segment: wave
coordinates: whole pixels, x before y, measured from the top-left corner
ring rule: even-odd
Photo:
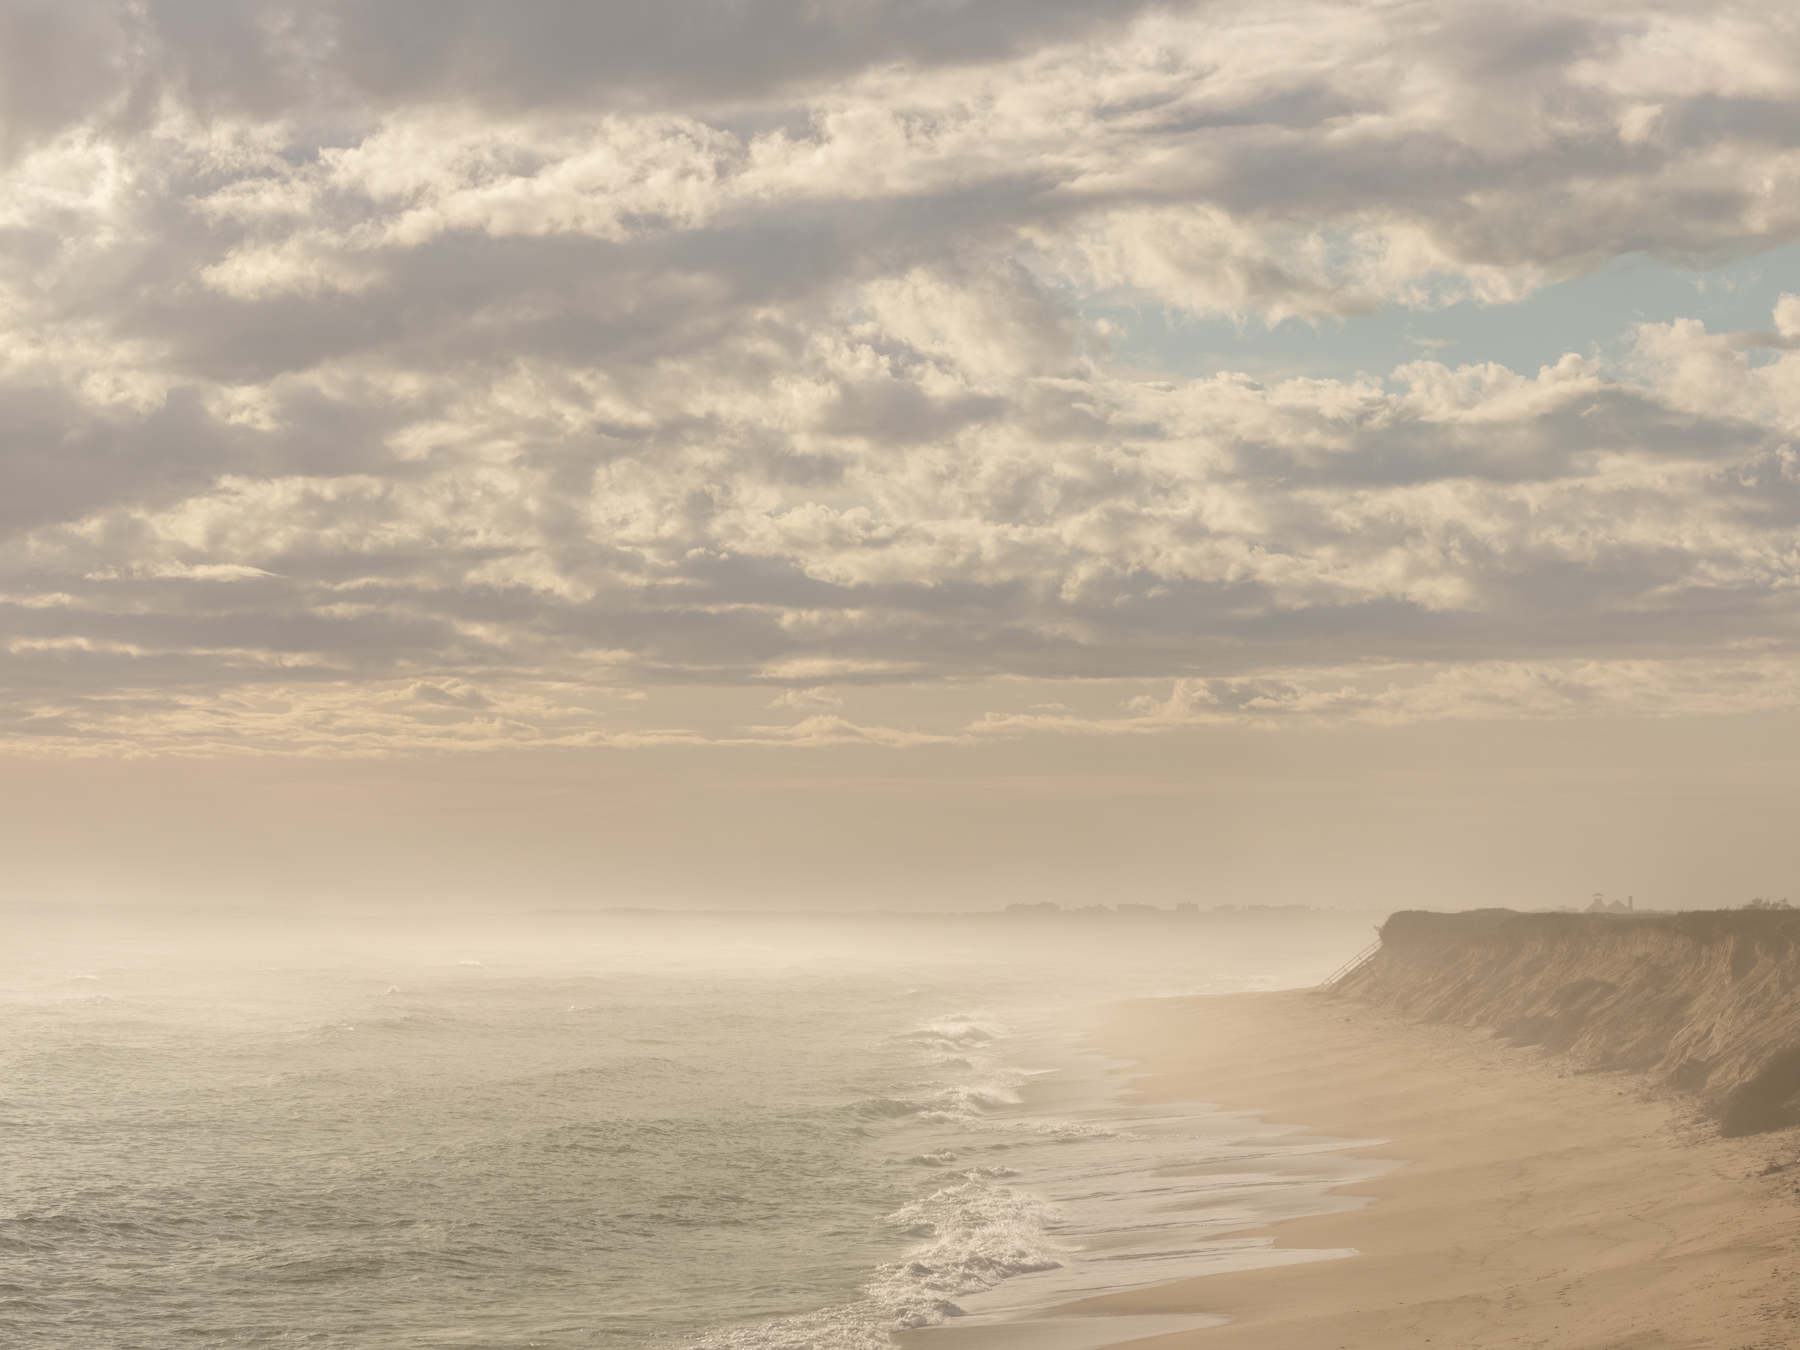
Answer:
[[[931,1325],[962,1313],[953,1299],[990,1288],[1012,1275],[1059,1268],[1062,1256],[1046,1230],[1058,1215],[1054,1206],[1036,1197],[966,1174],[963,1181],[906,1204],[887,1217],[887,1223],[909,1235],[930,1238],[905,1260],[883,1267],[869,1290],[871,1300],[888,1311],[892,1325],[903,1328]]]
[[[932,1077],[950,1071],[951,1080],[855,1102],[849,1110],[874,1132],[901,1131],[903,1139],[916,1125],[940,1134],[930,1147],[890,1159],[891,1164],[938,1171],[944,1183],[903,1203],[884,1219],[886,1226],[910,1242],[902,1257],[876,1268],[859,1301],[753,1325],[712,1330],[691,1340],[702,1350],[891,1350],[891,1331],[932,1325],[963,1315],[959,1300],[988,1290],[1016,1275],[1059,1269],[1070,1256],[1051,1235],[1061,1213],[1051,1202],[1005,1183],[1019,1175],[1011,1168],[994,1164],[974,1165],[941,1137],[944,1127],[964,1138],[1011,1131],[1088,1138],[1107,1132],[1062,1123],[1010,1120],[1005,1110],[1022,1104],[1021,1088],[1038,1074],[1002,1063],[1011,1029],[985,1014],[967,1013],[937,1017],[894,1038],[894,1043],[914,1047]],[[1008,1145],[989,1141],[976,1146],[983,1150]]]
[[[965,1050],[988,1045],[1005,1037],[1008,1029],[998,1022],[979,1014],[951,1016],[935,1019],[905,1035],[901,1039],[920,1044],[937,1046],[949,1049]]]
[[[697,1350],[889,1350],[891,1331],[939,1324],[962,1313],[957,1299],[992,1288],[1011,1276],[1060,1268],[1066,1255],[1047,1231],[1059,1216],[1055,1207],[1036,1197],[989,1181],[1004,1169],[978,1168],[964,1174],[960,1181],[906,1203],[886,1217],[887,1225],[918,1241],[900,1260],[881,1266],[858,1302],[745,1327],[719,1329],[690,1339]]]

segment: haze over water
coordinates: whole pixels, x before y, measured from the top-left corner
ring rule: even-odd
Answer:
[[[1108,1106],[1103,1088],[1077,1075],[1056,1113],[1019,1115],[1017,1090],[1036,1076],[1081,1064],[1046,1015],[1091,1000],[1313,982],[1368,933],[1369,916],[1276,914],[1183,918],[531,916],[416,926],[187,913],[50,915],[14,914],[17,939],[0,959],[0,1091],[10,1180],[0,1228],[7,1264],[0,1331],[20,1344],[394,1347],[611,1346],[878,1347],[892,1327],[929,1325],[959,1311],[957,1301],[1029,1272],[1081,1273],[1080,1244],[1146,1222],[1151,1167],[1221,1155],[1220,1136],[1161,1138],[1069,1115]],[[1102,1286],[1149,1281],[1163,1269],[1108,1272]]]

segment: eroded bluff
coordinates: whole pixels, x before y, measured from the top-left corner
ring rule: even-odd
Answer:
[[[1524,914],[1504,909],[1459,913],[1399,912],[1383,926],[1377,955],[1333,986],[1332,994],[1387,1007],[1414,1018],[1490,1028],[1513,1041],[1563,1053],[1586,1067],[1645,1071],[1673,1089],[1697,1096],[1727,1134],[1744,1135],[1800,1124],[1800,912],[1727,911],[1656,915]]]

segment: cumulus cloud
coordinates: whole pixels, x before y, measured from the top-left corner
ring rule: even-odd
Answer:
[[[0,583],[8,735],[15,744],[375,753],[414,748],[701,736],[616,722],[619,694],[709,683],[803,716],[792,728],[719,730],[714,739],[911,743],[849,716],[841,690],[1007,678],[1169,680],[1174,698],[1083,727],[1140,730],[1206,721],[1725,710],[1786,699],[1800,486],[1800,298],[1774,301],[1767,332],[1709,332],[1696,320],[1642,325],[1622,366],[1575,354],[1537,371],[1423,360],[1358,380],[1152,376],[1118,367],[1088,302],[1119,297],[1258,324],[1472,300],[1499,306],[1628,251],[1702,263],[1800,239],[1800,26],[1783,7],[1495,6],[796,3],[534,6],[526,21],[488,4],[151,4],[0,5],[0,420]],[[1050,710],[930,731],[951,738],[1057,730],[1075,718]],[[1727,660],[1735,702],[1688,673]],[[1371,692],[1366,673],[1405,668],[1392,692]]]

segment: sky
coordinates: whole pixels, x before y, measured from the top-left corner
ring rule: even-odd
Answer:
[[[1780,3],[1098,3],[1093,0],[587,0],[0,0],[0,895],[23,901],[981,909],[1018,901],[1555,907],[1601,892],[1674,908],[1800,892],[1789,839],[1800,765],[1800,17]]]

